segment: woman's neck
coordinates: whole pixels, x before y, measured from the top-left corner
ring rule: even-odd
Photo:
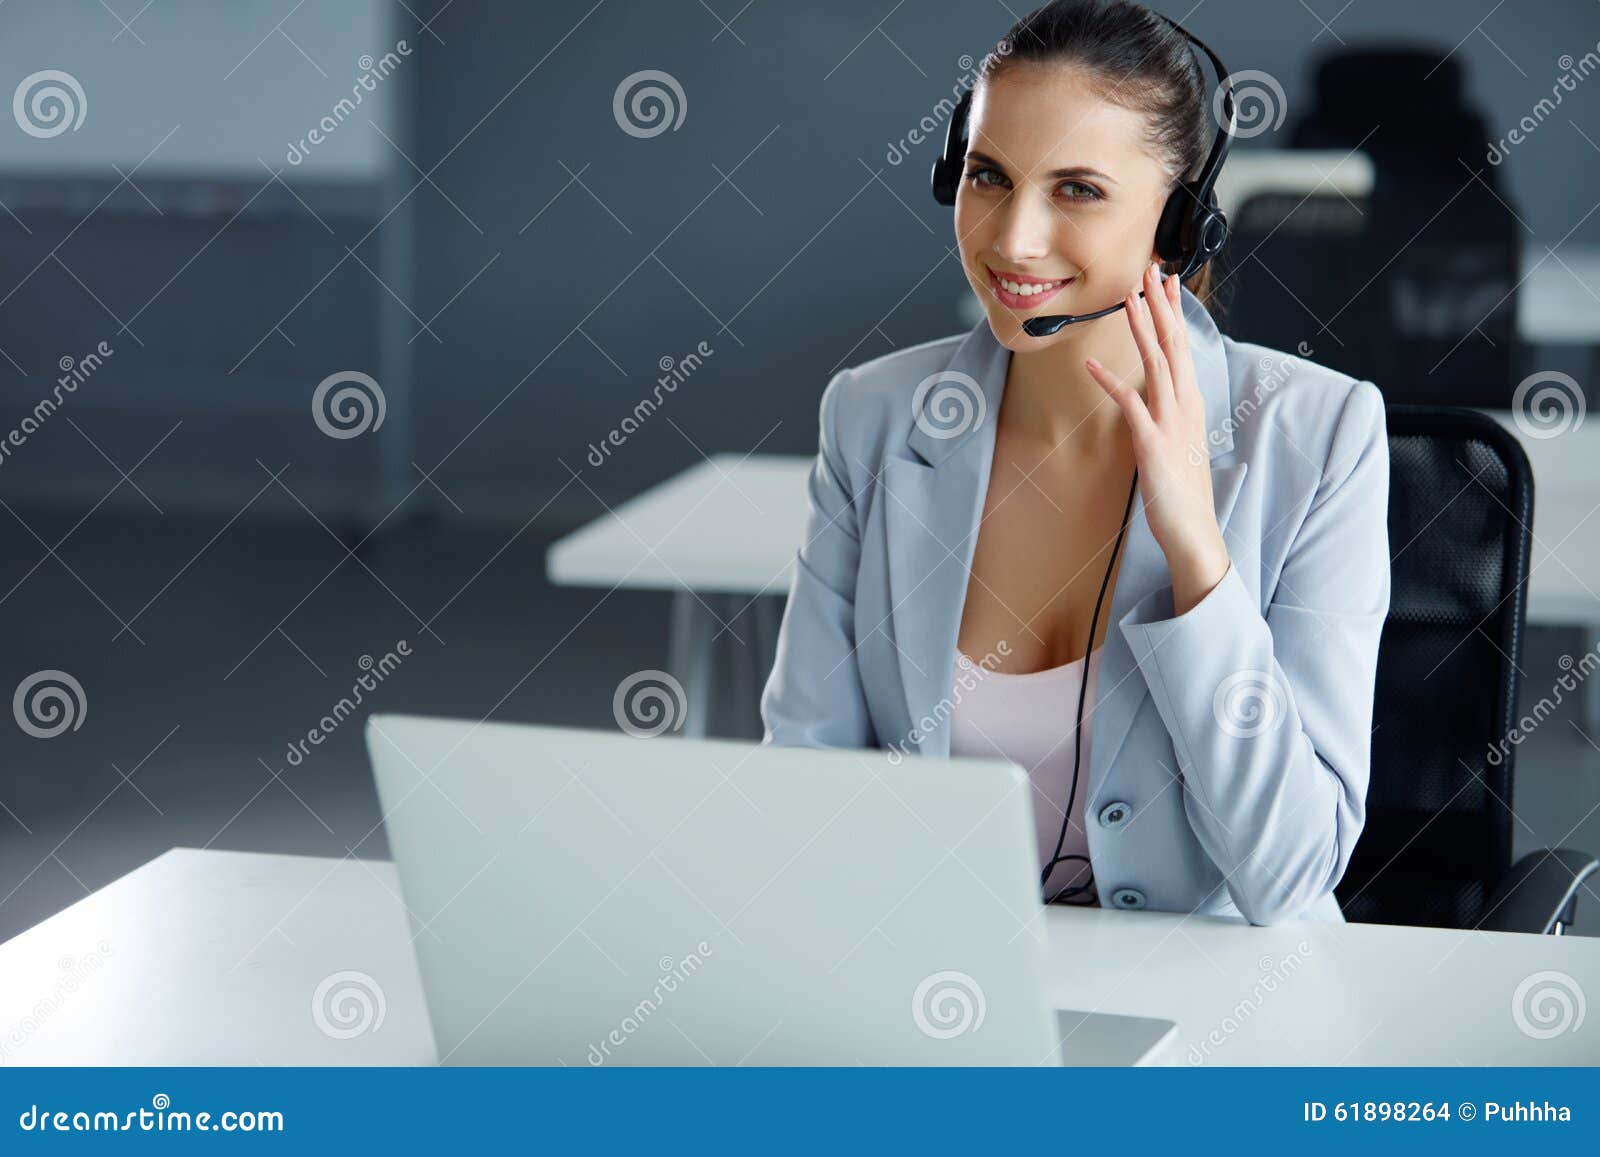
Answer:
[[[1000,422],[1012,433],[1021,433],[1047,447],[1070,445],[1077,455],[1115,452],[1130,438],[1118,406],[1083,366],[1090,355],[1143,396],[1143,365],[1125,318],[1119,313],[1067,327],[1059,341],[1040,351],[1010,355]]]

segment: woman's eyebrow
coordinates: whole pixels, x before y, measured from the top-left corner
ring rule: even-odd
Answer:
[[[1087,166],[1073,166],[1054,170],[1043,175],[1047,178],[1068,179],[1083,177],[1094,178],[1112,184],[1119,184],[1116,180],[1103,172]],[[969,149],[966,154],[967,158],[995,167],[1003,172],[1005,167],[999,162],[981,151]]]

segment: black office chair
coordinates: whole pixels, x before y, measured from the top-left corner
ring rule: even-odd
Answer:
[[[1317,361],[1378,384],[1390,403],[1508,407],[1524,361],[1517,329],[1522,233],[1515,198],[1486,158],[1487,121],[1467,94],[1463,65],[1448,49],[1378,45],[1341,49],[1319,62],[1311,94],[1290,133],[1290,148],[1344,151],[1359,149],[1371,158],[1375,180],[1370,196],[1349,200],[1325,187],[1311,195],[1261,192],[1240,205],[1222,267],[1226,331],[1236,339],[1288,350],[1307,340]]]
[[[1391,605],[1379,649],[1366,825],[1336,895],[1349,921],[1560,934],[1573,920],[1581,883],[1600,866],[1594,855],[1569,849],[1540,850],[1512,864],[1512,790],[1516,747],[1506,743],[1517,717],[1517,666],[1524,627],[1533,498],[1532,471],[1518,439],[1493,418],[1469,408],[1389,406]]]

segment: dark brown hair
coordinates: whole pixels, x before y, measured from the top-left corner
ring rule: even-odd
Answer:
[[[1143,5],[1125,0],[1051,0],[1018,21],[980,64],[977,84],[985,83],[1017,65],[1065,63],[1080,66],[1103,83],[1105,99],[1146,117],[1146,144],[1172,176],[1173,185],[1195,176],[1211,144],[1211,127],[1205,96],[1205,80],[1196,51],[1186,37]],[[1210,309],[1212,263],[1208,263],[1188,279],[1189,289]],[[1177,272],[1176,263],[1163,263],[1164,272]]]

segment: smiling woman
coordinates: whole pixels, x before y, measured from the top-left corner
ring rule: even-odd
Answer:
[[[962,270],[985,315],[971,332],[913,346],[838,373],[822,394],[808,521],[762,706],[766,741],[1005,759],[1026,769],[1031,784],[1045,900],[1202,913],[1258,923],[1344,919],[1334,894],[1364,824],[1377,650],[1390,599],[1385,411],[1375,384],[1222,335],[1208,311],[1210,263],[1228,234],[1211,192],[1235,121],[1231,88],[1218,56],[1175,23],[1127,0],[1055,0],[1023,18],[985,59],[933,172],[934,197],[951,206]],[[1208,101],[1197,48],[1218,72],[1217,100]],[[970,683],[971,655],[1004,654]]]

